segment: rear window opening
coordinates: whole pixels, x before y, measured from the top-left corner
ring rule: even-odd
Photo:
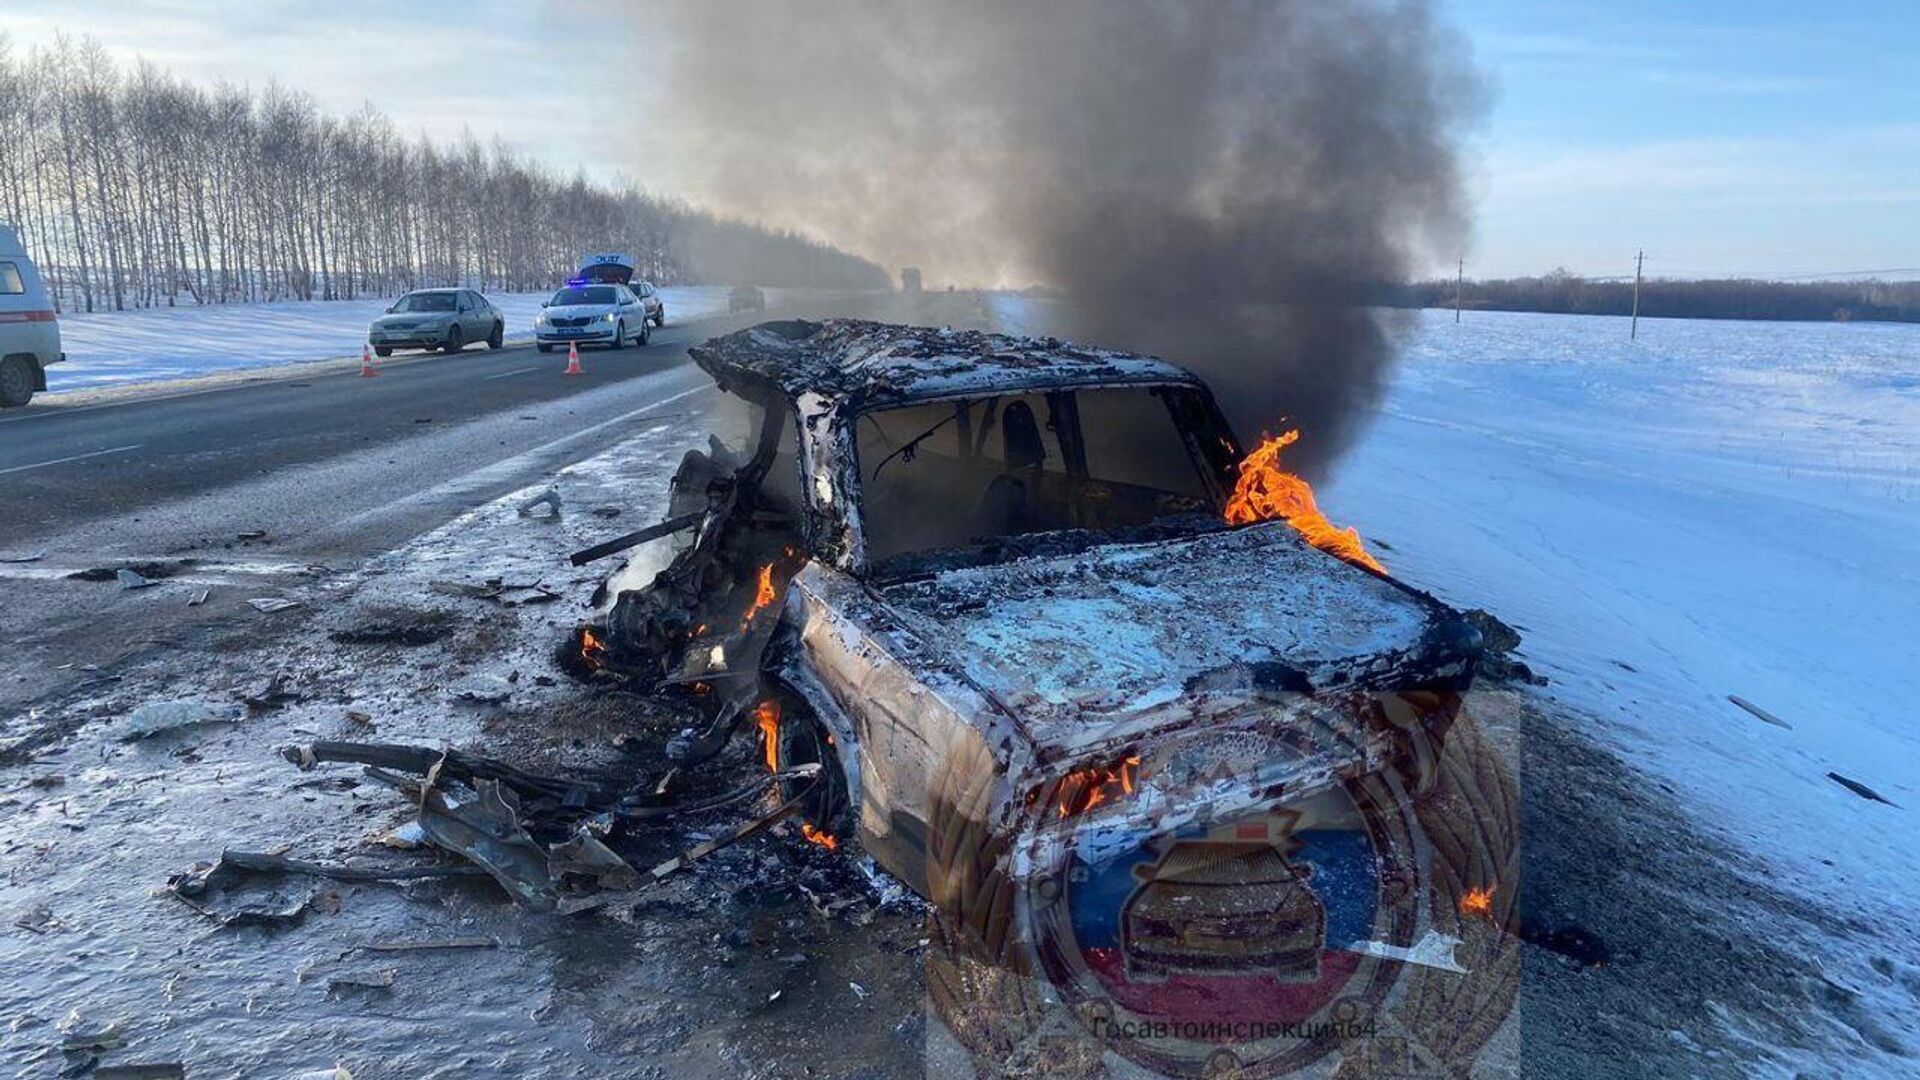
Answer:
[[[1206,462],[1175,417],[1175,408],[1190,392],[1168,388],[1138,387],[1060,391],[931,404],[864,413],[855,425],[862,489],[862,514],[868,558],[876,562],[902,556],[963,548],[998,538],[1067,530],[1115,533],[1179,517],[1220,512]]]
[[[456,310],[456,297],[454,293],[416,293],[405,296],[395,303],[391,311],[397,313],[448,312]]]

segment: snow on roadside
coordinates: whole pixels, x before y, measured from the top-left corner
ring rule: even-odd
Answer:
[[[369,323],[393,303],[392,297],[347,301],[293,301],[259,304],[144,309],[124,312],[66,313],[59,319],[66,362],[48,369],[49,389],[54,393],[126,383],[177,379],[218,372],[359,355]],[[660,289],[670,324],[727,312],[727,286],[697,286]],[[531,339],[533,317],[550,291],[535,293],[486,293],[506,317],[508,339]]]
[[[1371,431],[1340,464],[1320,501],[1332,516],[1391,546],[1382,556],[1393,571],[1461,606],[1484,606],[1523,629],[1527,659],[1553,680],[1542,692],[1600,720],[1602,737],[1759,860],[1786,886],[1898,941],[1920,929],[1909,898],[1920,883],[1920,832],[1906,818],[1920,808],[1920,730],[1909,714],[1920,693],[1920,573],[1920,326],[1641,320],[1639,343],[1628,343],[1625,319],[1514,314],[1422,312],[1405,346],[1406,359]],[[1833,942],[1827,968],[1910,1009],[1887,973],[1868,970],[1864,960],[1889,944]],[[1727,695],[1745,697],[1793,726],[1770,726],[1730,703]],[[1867,785],[1900,807],[1866,800],[1828,777],[1830,771]]]

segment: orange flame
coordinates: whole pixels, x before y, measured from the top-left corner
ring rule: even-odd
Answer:
[[[808,842],[813,843],[830,851],[837,850],[839,840],[830,833],[803,822],[800,827],[802,835]]]
[[[592,667],[599,668],[604,664],[602,658],[606,650],[604,642],[593,632],[592,628],[582,626],[580,634],[580,650],[582,658]]]
[[[757,615],[775,600],[776,594],[772,579],[774,564],[770,563],[759,570],[757,591],[754,601],[744,617],[743,624],[750,624]]]
[[[1137,755],[1124,758],[1109,767],[1091,767],[1070,772],[1062,778],[1057,788],[1059,817],[1065,818],[1084,813],[1112,798],[1116,786],[1121,794],[1131,795],[1134,790],[1134,770],[1142,760]]]
[[[1286,521],[1313,546],[1350,563],[1386,574],[1385,568],[1367,552],[1357,529],[1335,527],[1318,509],[1311,486],[1300,477],[1281,468],[1279,460],[1281,450],[1298,440],[1300,432],[1296,429],[1265,440],[1241,462],[1236,487],[1226,509],[1226,520],[1232,524],[1245,524],[1278,518]]]
[[[780,707],[776,700],[769,698],[755,707],[754,716],[762,735],[764,759],[769,772],[778,772],[778,747],[777,740],[780,717]]]
[[[1497,886],[1470,887],[1459,901],[1459,909],[1462,915],[1482,918],[1492,921],[1492,902]]]

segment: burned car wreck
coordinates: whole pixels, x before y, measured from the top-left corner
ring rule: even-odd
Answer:
[[[1285,521],[1228,523],[1243,453],[1202,380],[1167,362],[1058,342],[847,321],[767,323],[696,347],[694,358],[752,417],[749,445],[690,453],[676,476],[669,520],[636,536],[677,535],[678,554],[648,582],[604,588],[605,619],[581,632],[590,660],[650,686],[680,686],[712,703],[708,746],[754,719],[771,769],[823,762],[829,778],[807,805],[809,835],[857,835],[884,868],[943,904],[989,878],[1026,881],[1146,836],[1177,836],[1282,802],[1298,804],[1355,777],[1392,773],[1409,788],[1430,782],[1435,752],[1473,675],[1479,637],[1459,615],[1418,590],[1318,549]]]

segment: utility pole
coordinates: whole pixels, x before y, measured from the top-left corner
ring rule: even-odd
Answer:
[[[1644,258],[1644,249],[1637,254],[1633,299],[1632,319],[1630,327],[1630,340],[1637,340],[1637,325]]]
[[[1464,256],[1459,259],[1456,282],[1456,325],[1461,321],[1461,301],[1464,272]]]

